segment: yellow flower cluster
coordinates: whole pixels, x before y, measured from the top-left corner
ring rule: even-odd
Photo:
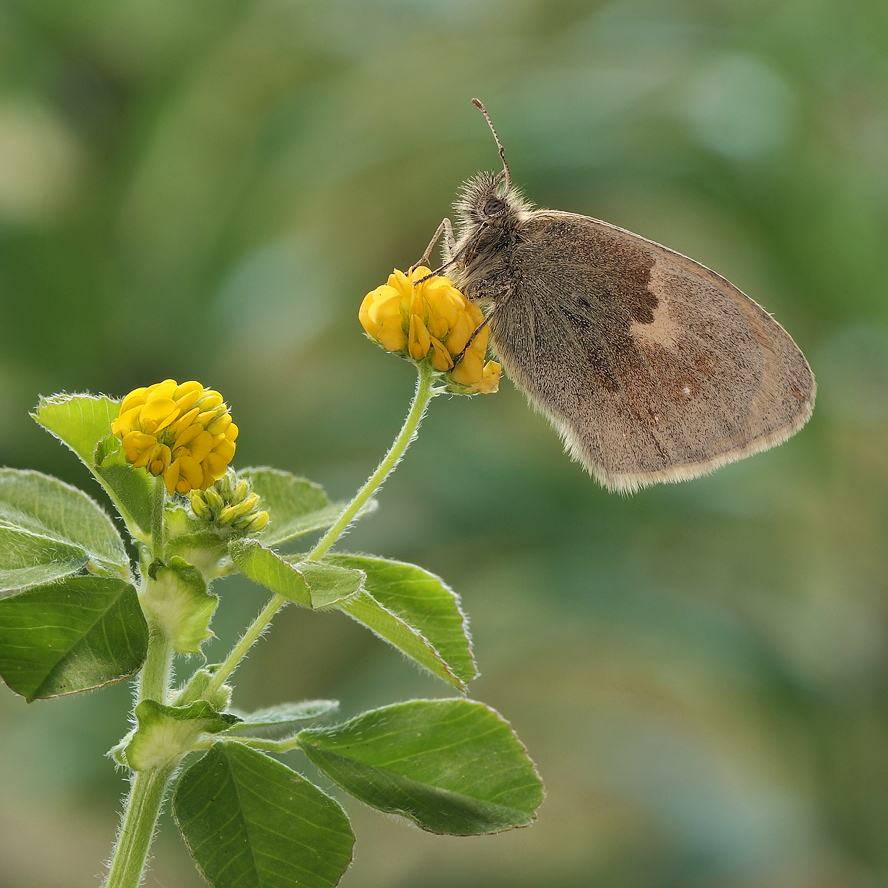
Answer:
[[[206,489],[224,475],[234,455],[238,431],[220,394],[195,381],[179,384],[174,380],[169,379],[160,383],[136,389],[124,398],[118,418],[112,422],[111,430],[121,441],[127,459],[134,467],[143,467],[156,476],[162,476],[168,493],[187,493],[193,489]]]
[[[389,351],[406,355],[414,361],[429,360],[433,369],[448,375],[463,394],[492,393],[497,391],[501,370],[497,362],[484,362],[490,332],[486,326],[482,327],[466,349],[470,338],[484,321],[483,313],[442,275],[431,275],[430,269],[421,266],[404,273],[396,269],[386,283],[367,294],[360,308],[359,319],[367,334]],[[454,360],[465,350],[457,364]]]

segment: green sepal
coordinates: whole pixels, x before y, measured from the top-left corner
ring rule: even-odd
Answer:
[[[155,561],[149,566],[148,575],[141,597],[142,607],[150,625],[164,631],[171,640],[174,650],[184,654],[198,653],[202,643],[214,636],[208,627],[219,599],[207,591],[207,585],[200,571],[177,555],[165,562]]]
[[[129,561],[123,542],[110,518],[98,504],[83,492],[53,477],[34,471],[0,469],[0,590],[17,590],[74,574],[88,566],[91,572],[130,580]]]
[[[315,483],[283,471],[264,467],[243,469],[237,476],[249,480],[255,493],[260,496],[263,509],[268,512],[270,520],[267,528],[255,535],[266,547],[277,546],[310,532],[326,529],[333,525],[344,509],[346,503],[331,503],[323,489]],[[357,518],[375,511],[377,503],[370,499],[355,516]]]
[[[348,820],[338,803],[293,770],[261,753],[234,742],[219,742],[185,771],[179,781],[173,799],[173,814],[194,860],[208,882],[215,888],[296,888],[334,888],[351,861],[354,836]]]
[[[239,713],[242,720],[228,730],[229,734],[266,736],[272,734],[277,735],[290,732],[296,726],[306,721],[314,720],[337,710],[339,706],[338,700],[314,700],[280,704],[247,714]]]
[[[483,704],[465,699],[449,700],[416,700],[368,711],[337,727],[304,729],[297,736],[297,742],[317,768],[346,791],[367,804],[385,812],[405,817],[424,829],[438,834],[469,835],[491,833],[530,824],[543,798],[542,782],[524,747],[502,716]]]
[[[355,594],[360,590],[365,576],[362,572],[322,562],[302,561],[299,556],[283,556],[252,539],[234,540],[229,546],[229,553],[236,566],[250,579],[302,606],[313,609],[330,607]]]
[[[361,572],[365,575],[363,589],[359,594],[339,602],[335,606],[416,661],[420,665],[462,691],[477,674],[469,636],[467,619],[461,608],[458,596],[437,576],[416,565],[371,556],[338,554],[326,556],[322,562]]]
[[[146,770],[171,764],[191,749],[202,734],[215,734],[227,729],[239,721],[238,717],[230,713],[218,713],[208,701],[199,700],[185,706],[168,706],[149,699],[139,703],[134,709],[138,726],[122,743],[120,747],[112,752],[118,759],[134,770]]]
[[[0,674],[12,690],[31,701],[89,690],[130,677],[142,666],[147,650],[148,630],[134,586],[117,578],[87,576],[67,578],[59,582],[35,587],[0,601]]]
[[[144,541],[150,540],[153,480],[144,469],[134,469],[126,461],[118,440],[110,434],[111,423],[118,417],[121,402],[106,397],[81,394],[60,394],[42,399],[31,415],[36,421],[70,448],[94,475],[106,491],[125,521],[133,536]]]

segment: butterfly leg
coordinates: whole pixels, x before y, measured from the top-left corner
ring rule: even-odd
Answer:
[[[477,336],[489,323],[496,311],[496,305],[490,313],[475,329],[469,337],[463,349],[453,358],[454,366],[460,363],[469,348]]]
[[[413,266],[414,268],[428,263],[431,253],[443,234],[445,239],[446,251],[448,254],[452,254],[455,243],[455,239],[451,222],[449,218],[445,218],[438,227],[422,256]],[[449,263],[445,263],[442,267],[435,272],[437,274]]]

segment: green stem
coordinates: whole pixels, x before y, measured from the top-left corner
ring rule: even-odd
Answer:
[[[418,375],[417,386],[410,409],[400,432],[378,467],[343,511],[337,520],[306,557],[306,560],[317,561],[328,551],[343,533],[359,511],[393,471],[416,434],[418,427],[431,399],[438,393],[432,385],[433,371],[427,362],[417,365]],[[289,600],[277,593],[257,617],[241,638],[223,663],[219,666],[202,695],[206,699],[210,699],[239,664],[249,649],[267,627],[275,615]]]
[[[217,669],[201,696],[205,699],[211,699],[231,673],[236,669],[250,648],[266,629],[277,612],[288,603],[288,599],[279,594],[275,595],[247,629],[223,663]]]
[[[171,640],[163,628],[151,626],[149,630],[149,639],[146,658],[140,675],[138,701],[152,699],[164,705],[168,694],[171,680],[173,650]]]
[[[133,773],[128,796],[124,805],[123,815],[105,883],[105,888],[139,888],[168,784],[177,766],[177,761],[166,766]],[[166,702],[171,682],[173,653],[172,640],[162,627],[150,625],[147,651],[139,681],[138,702],[149,699],[162,703]],[[158,477],[155,482],[152,510],[151,559],[162,559],[164,546],[164,514],[166,502],[166,493],[162,477]],[[147,574],[147,564],[142,563],[143,578],[140,597],[149,595],[152,581]]]
[[[138,888],[141,882],[150,846],[167,787],[175,769],[175,765],[134,773],[124,811],[124,815],[107,876],[103,888]]]
[[[432,384],[433,372],[427,361],[418,365],[418,376],[416,392],[408,414],[401,430],[379,466],[349,504],[334,524],[320,540],[308,555],[306,560],[317,561],[329,550],[342,534],[361,508],[382,484],[397,465],[416,434],[420,423],[431,399],[437,393]]]

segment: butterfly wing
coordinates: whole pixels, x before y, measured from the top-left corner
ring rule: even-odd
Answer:
[[[815,382],[807,362],[793,340],[767,312],[722,277],[690,259],[616,227],[581,215],[537,210],[524,218],[499,270],[490,339],[508,374],[559,430],[571,454],[610,490],[629,491],[657,482],[688,479],[781,443],[803,426],[814,408]]]

